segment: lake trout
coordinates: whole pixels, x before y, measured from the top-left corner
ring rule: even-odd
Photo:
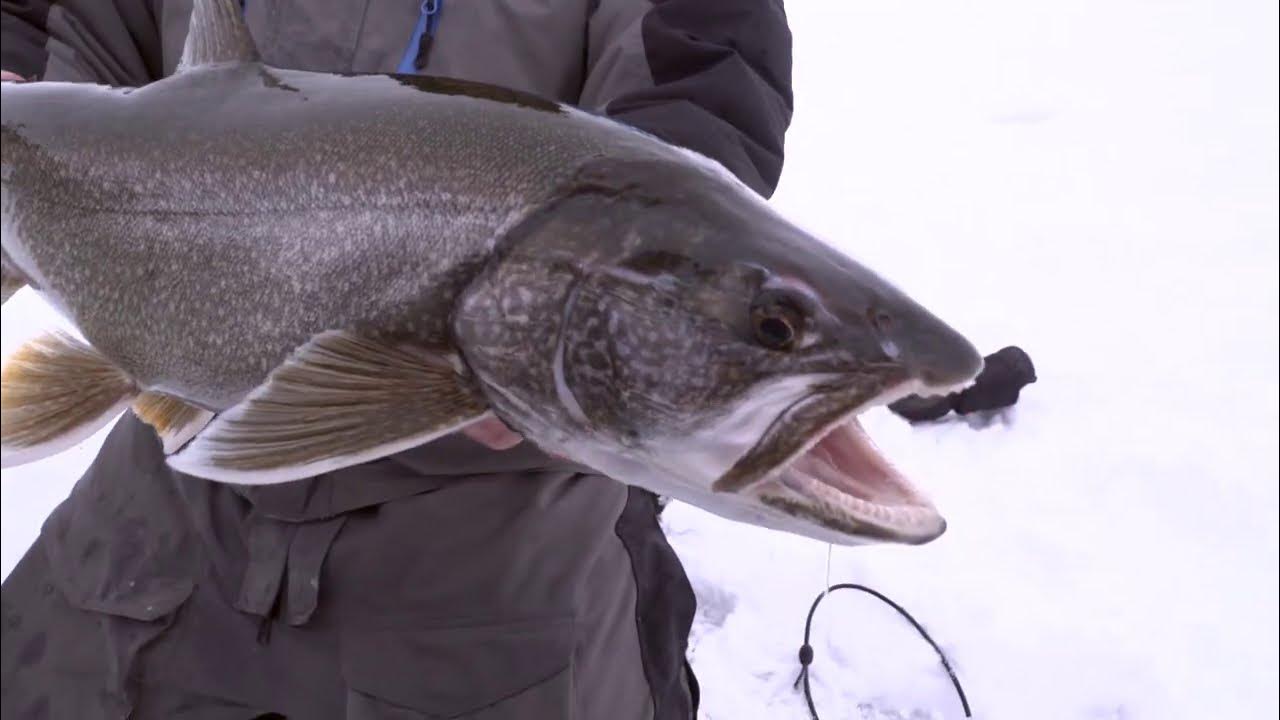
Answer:
[[[41,336],[14,354],[3,371],[3,461],[7,466],[46,457],[82,440],[129,407],[157,429],[174,469],[214,481],[254,484],[292,481],[385,456],[497,417],[537,446],[612,477],[738,520],[834,543],[928,542],[946,527],[934,505],[874,449],[857,420],[858,413],[911,394],[946,394],[976,377],[982,358],[965,338],[875,273],[794,225],[713,161],[615,122],[525,93],[444,78],[299,72],[261,64],[234,1],[198,0],[178,73],[138,89],[40,82],[2,85],[4,297],[24,284],[36,290],[83,334]]]

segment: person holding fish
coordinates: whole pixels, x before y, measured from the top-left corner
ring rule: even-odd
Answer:
[[[834,543],[929,542],[946,529],[934,505],[872,448],[856,415],[913,393],[946,394],[974,378],[983,361],[963,337],[874,273],[786,221],[761,199],[777,184],[791,111],[789,28],[777,0],[582,0],[578,3],[289,0],[42,0],[3,7],[2,69],[24,80],[2,83],[4,296],[29,285],[72,321],[84,338],[48,334],[19,349],[4,367],[3,460],[6,467],[52,456],[123,414],[94,462],[3,586],[3,711],[5,718],[692,718],[698,687],[684,658],[695,598],[657,522],[656,492],[734,519]]]

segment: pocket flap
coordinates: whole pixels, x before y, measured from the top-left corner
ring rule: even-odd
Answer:
[[[353,689],[434,717],[452,718],[502,702],[562,674],[570,666],[573,646],[573,620],[559,618],[507,624],[438,628],[352,630],[343,634],[343,673]],[[568,682],[564,684],[566,696],[555,700],[557,708],[567,708]],[[539,698],[540,707],[546,707],[547,698]]]
[[[46,519],[40,534],[53,579],[72,606],[147,623],[174,612],[193,591],[193,554],[185,510],[178,497],[173,476],[165,465],[152,429],[127,416],[111,432],[98,457],[62,504]]]
[[[73,607],[149,623],[174,612],[191,594],[195,584],[189,578],[166,576],[160,568],[139,567],[132,557],[121,557],[126,553],[107,540],[80,537],[70,533],[43,542],[50,567],[52,580]]]

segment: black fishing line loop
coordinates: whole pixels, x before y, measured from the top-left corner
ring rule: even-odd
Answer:
[[[819,594],[812,604],[805,623],[804,640],[799,652],[801,670],[793,686],[798,689],[802,685],[807,706],[812,720],[820,720],[812,697],[809,679],[809,667],[814,658],[814,652],[810,642],[812,623],[819,604],[828,594],[837,590],[848,589],[857,590],[874,596],[894,609],[911,624],[936,652],[956,691],[966,718],[972,717],[969,704],[958,677],[944,652],[917,620],[901,606],[883,594],[873,589],[862,585],[850,583],[842,583],[829,586]]]

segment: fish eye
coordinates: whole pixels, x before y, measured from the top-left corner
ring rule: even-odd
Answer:
[[[751,319],[756,341],[763,346],[775,350],[785,351],[794,348],[799,341],[803,330],[805,318],[800,304],[783,293],[775,291],[765,291],[758,296],[751,306]]]

